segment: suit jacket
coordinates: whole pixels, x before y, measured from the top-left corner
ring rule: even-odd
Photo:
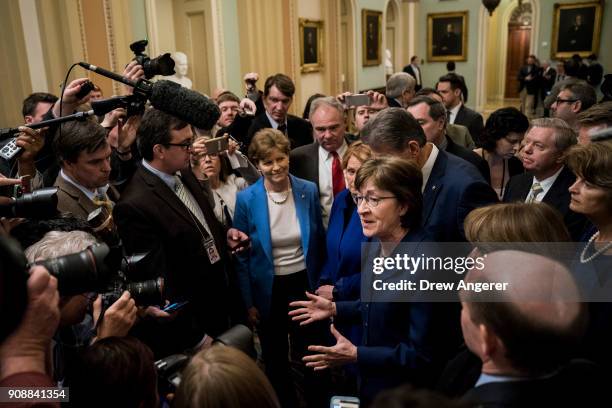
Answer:
[[[363,331],[362,344],[358,348],[358,364],[360,379],[360,397],[366,402],[371,401],[380,391],[392,388],[409,381],[417,386],[431,386],[440,366],[460,344],[459,308],[454,303],[407,301],[383,301],[376,299],[372,289],[373,279],[380,279],[396,282],[408,275],[403,271],[387,271],[383,274],[376,276],[371,272],[374,258],[380,256],[379,242],[375,241],[368,249],[364,271],[371,271],[362,275],[362,287],[370,289],[361,291],[367,296],[353,302],[336,302],[338,323],[361,320]],[[407,251],[409,256],[419,256],[424,252],[431,256],[431,244],[423,245],[432,239],[421,229],[413,229],[403,237],[402,243],[412,243]],[[413,277],[420,276],[418,271]],[[396,257],[395,253],[388,257]]]
[[[319,144],[315,142],[307,145],[296,148],[290,152],[290,173],[295,176],[315,183],[318,192],[319,170]]]
[[[479,156],[471,150],[469,150],[457,144],[446,134],[447,146],[445,151],[454,155],[470,163],[476,167],[483,177],[488,184],[490,184],[490,171],[489,166],[486,160]]]
[[[312,131],[313,132],[311,124],[307,121],[294,115],[287,115],[287,134],[291,144],[291,149],[312,143],[313,139]],[[261,112],[263,113],[255,117],[250,125],[247,136],[247,144],[249,144],[256,132],[264,128],[271,128],[272,126],[265,112]]]
[[[446,127],[446,134],[458,145],[464,147],[469,150],[473,150],[476,146],[474,141],[469,131],[465,126],[457,124],[452,124],[448,123]]]
[[[270,312],[274,271],[270,225],[267,195],[264,186],[264,179],[260,178],[257,182],[246,189],[238,193],[233,223],[234,227],[246,233],[251,239],[251,249],[238,255],[236,266],[240,288],[246,308],[255,306],[264,319]],[[323,245],[324,241],[324,232],[318,195],[316,187],[310,182],[290,175],[292,191],[302,239],[302,247],[306,264],[310,290],[317,287],[321,265],[325,258]]]
[[[528,95],[537,95],[540,84],[540,73],[541,71],[539,67],[535,65],[525,65],[520,68],[518,76],[519,84],[519,92],[526,88]],[[532,76],[532,80],[527,80],[526,77],[530,75]]]
[[[457,124],[465,126],[468,128],[470,134],[478,147],[482,139],[482,132],[484,127],[483,120],[482,116],[478,113],[462,104],[461,108],[459,110],[455,119],[454,124]]]
[[[92,202],[82,191],[72,184],[66,181],[60,174],[57,177],[55,181],[54,186],[58,187],[58,202],[57,207],[58,211],[71,213],[77,218],[87,220],[89,214],[100,207]],[[119,199],[119,194],[112,186],[108,189],[107,194],[110,200],[115,201]]]
[[[409,74],[416,80],[417,80],[417,76],[413,67],[411,63],[403,68],[403,72],[405,72]],[[419,92],[418,91],[422,88],[422,76],[421,72],[419,68],[416,69],[419,71],[419,75],[421,83],[417,83],[415,86],[415,91]]]
[[[464,160],[440,150],[423,193],[423,226],[426,233],[438,242],[464,242],[465,238],[463,226],[464,220],[468,213],[475,208],[498,202],[496,194],[475,167]]]
[[[195,345],[205,333],[214,337],[229,329],[230,302],[231,294],[227,267],[229,260],[224,229],[217,220],[197,180],[189,168],[182,171],[182,180],[201,208],[212,235],[221,260],[211,265],[203,244],[203,227],[171,189],[156,175],[139,165],[113,212],[126,252],[131,254],[148,252],[149,266],[130,271],[128,278],[137,281],[161,277],[165,278],[166,299],[173,301],[188,300],[189,304],[178,312],[177,318],[170,322],[161,322],[154,320],[144,321],[137,330],[137,335],[150,345],[156,354],[162,356],[180,352]]]
[[[387,97],[388,106],[391,107],[395,107],[402,108],[401,104],[398,102],[397,102],[395,98],[391,98]]]
[[[573,212],[569,207],[570,199],[569,187],[575,182],[576,177],[566,165],[562,170],[553,184],[542,200],[560,212],[571,236],[573,241],[579,241],[582,236],[590,224],[584,215]],[[503,200],[504,202],[525,201],[531,189],[533,178],[532,173],[525,173],[512,177],[509,181],[505,190]]]

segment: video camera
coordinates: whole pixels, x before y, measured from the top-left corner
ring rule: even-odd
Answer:
[[[175,74],[174,67],[176,62],[171,58],[170,53],[166,53],[157,57],[152,59],[146,54],[144,52],[148,44],[148,40],[141,40],[130,44],[130,48],[135,55],[134,59],[143,67],[145,78],[150,79],[157,75],[167,76]]]

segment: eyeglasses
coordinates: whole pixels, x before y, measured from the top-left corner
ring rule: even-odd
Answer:
[[[187,141],[189,142],[179,143],[165,143],[162,145],[167,146],[173,146],[180,147],[184,150],[190,150],[192,146],[192,141]]]
[[[397,198],[394,196],[387,196],[381,197],[371,196],[367,196],[353,195],[353,199],[356,205],[359,207],[361,203],[365,200],[366,205],[371,208],[373,208],[377,207],[380,203],[382,201],[386,199],[390,199]]]
[[[556,98],[555,101],[557,104],[566,103],[573,103],[579,100],[575,99],[568,99]]]

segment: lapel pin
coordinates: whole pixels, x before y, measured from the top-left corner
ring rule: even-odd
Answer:
[[[436,189],[437,186],[435,185],[433,186],[432,187],[432,191]]]
[[[305,197],[305,196],[302,192],[301,197],[303,200]]]

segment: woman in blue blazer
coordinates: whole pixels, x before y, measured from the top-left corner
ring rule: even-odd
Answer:
[[[308,342],[314,340],[314,331],[311,327],[307,330],[287,318],[289,302],[305,298],[305,291],[315,289],[318,282],[321,264],[324,259],[324,232],[317,188],[314,183],[294,177],[289,174],[289,140],[279,131],[272,129],[263,129],[256,134],[250,144],[249,155],[262,173],[263,177],[254,184],[237,195],[233,226],[251,237],[251,248],[238,254],[237,270],[239,285],[247,310],[250,323],[258,328],[266,372],[283,406],[297,406],[295,388],[291,381],[288,358],[288,334],[290,339],[292,353],[302,356],[306,353]],[[321,389],[310,370],[305,370],[305,396],[312,399]]]
[[[357,363],[360,380],[360,396],[365,406],[381,391],[410,381],[419,386],[431,386],[436,369],[460,344],[459,308],[451,304],[408,301],[396,298],[394,293],[386,292],[376,293],[370,288],[359,300],[331,302],[324,297],[308,294],[309,300],[293,302],[291,306],[297,308],[290,312],[293,319],[305,325],[334,316],[337,323],[348,321],[361,321],[363,334],[360,345],[355,345],[332,325],[330,330],[338,342],[332,347],[310,346],[309,350],[318,354],[307,356],[303,360],[316,371],[347,364]],[[420,256],[426,249],[427,238],[421,226],[423,201],[421,192],[422,174],[415,164],[398,158],[385,157],[366,161],[360,169],[355,182],[358,193],[356,200],[364,235],[373,239],[365,255],[366,261],[361,279],[363,287],[372,288],[373,279],[392,282],[411,275],[394,269],[386,270],[383,274],[374,276],[373,262],[376,257],[393,258],[397,255]]]

